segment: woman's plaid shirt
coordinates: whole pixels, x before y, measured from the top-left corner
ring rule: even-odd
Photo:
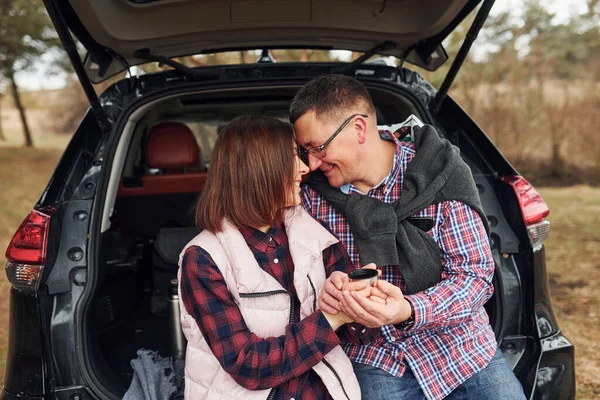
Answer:
[[[369,344],[362,346],[346,342],[342,345],[351,360],[380,368],[396,376],[402,376],[408,365],[418,381],[427,399],[441,399],[470,377],[485,367],[494,355],[497,345],[487,314],[483,306],[493,293],[492,279],[494,270],[494,264],[484,226],[478,214],[465,204],[454,201],[446,201],[426,208],[414,216],[433,218],[435,225],[428,233],[440,246],[443,271],[441,282],[430,289],[406,297],[413,304],[415,311],[415,324],[409,331],[403,332],[392,326],[381,327],[379,337]],[[326,224],[344,244],[354,264],[361,265],[352,235],[344,215],[338,212],[312,189],[305,185],[302,191],[302,204],[312,216]],[[386,129],[379,131],[383,138],[392,139],[395,145],[395,156],[390,174],[377,186],[366,194],[389,204],[400,198],[404,172],[415,154],[414,143],[397,141]],[[404,289],[403,279],[395,266],[381,266],[382,278]],[[352,185],[346,185],[342,190],[347,193],[362,193]]]

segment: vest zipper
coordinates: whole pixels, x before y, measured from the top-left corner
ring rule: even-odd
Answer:
[[[328,361],[324,358],[323,357],[322,361],[324,364],[325,365],[331,370],[338,381],[347,399],[350,400],[350,399],[342,383],[341,379],[338,374]]]
[[[290,308],[289,323],[293,323],[293,317],[295,309],[294,308],[294,301],[291,295],[288,291],[284,290],[273,290],[273,291],[257,293],[239,293],[239,296],[245,298],[253,298],[266,297],[279,294],[287,294],[290,298]],[[273,400],[277,391],[278,387],[271,388],[271,390],[266,400]]]
[[[317,296],[315,287],[309,275],[307,275],[310,285],[313,291],[314,296],[313,301],[313,312],[317,311],[316,310],[317,300]]]
[[[253,298],[266,297],[279,294],[287,294],[290,298],[290,306],[289,323],[293,323],[293,317],[295,309],[293,299],[291,295],[288,291],[284,290],[274,290],[272,291],[256,293],[239,293],[239,297],[249,298]]]
[[[267,398],[267,400],[273,400],[277,391],[277,388],[272,388]]]

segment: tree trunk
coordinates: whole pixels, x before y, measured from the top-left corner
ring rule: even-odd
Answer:
[[[2,114],[1,111],[3,94],[0,94],[0,139],[1,141],[5,141],[6,139],[3,132],[2,118]]]
[[[552,145],[551,164],[551,176],[559,177],[563,171],[563,162],[561,154],[561,144],[562,132],[557,128],[553,128],[551,134]]]
[[[301,53],[299,59],[299,61],[304,62],[308,62],[309,58],[309,54],[307,49],[303,49]]]
[[[21,101],[17,85],[14,76],[14,71],[10,71],[9,79],[11,83],[12,92],[15,105],[19,112],[21,119],[23,127],[23,131],[25,136],[25,145],[28,147],[33,147],[33,144],[31,135],[27,121],[24,108]]]

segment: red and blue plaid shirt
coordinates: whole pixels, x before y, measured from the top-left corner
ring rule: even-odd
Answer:
[[[300,307],[293,283],[294,267],[288,246],[288,239],[282,225],[270,229],[267,233],[251,228],[239,229],[260,267],[275,278],[292,296],[297,303],[292,323],[286,327],[285,335],[280,337],[259,338],[249,330],[237,305],[227,287],[226,282],[211,256],[202,248],[195,246],[188,247],[183,257],[181,281],[181,297],[188,313],[195,318],[204,337],[223,368],[243,387],[254,390],[277,387],[274,399],[285,399],[322,400],[331,398],[321,379],[312,369],[330,351],[341,342],[321,312],[317,311],[300,321]],[[354,268],[342,244],[338,242],[323,251],[323,259],[327,276],[336,270],[343,271]]]
[[[433,218],[435,225],[428,233],[440,247],[443,271],[441,283],[424,291],[405,297],[414,305],[415,325],[406,332],[397,329],[393,326],[385,326],[380,329],[380,334],[373,342],[362,346],[347,342],[341,344],[352,361],[375,366],[395,376],[403,375],[408,365],[418,381],[427,399],[441,399],[470,377],[485,367],[494,355],[497,345],[487,314],[483,306],[493,293],[492,281],[494,269],[494,263],[485,229],[479,215],[465,204],[455,201],[446,201],[428,207],[414,216]],[[328,226],[344,244],[354,264],[360,265],[359,256],[345,216],[337,211],[324,199],[305,184],[301,194],[303,207],[314,217]],[[395,152],[392,169],[382,182],[365,194],[390,204],[400,198],[404,173],[409,163],[415,155],[414,143],[402,142],[394,138]],[[382,278],[404,289],[404,281],[396,266],[381,266]],[[363,193],[351,184],[340,189],[348,193]],[[382,136],[394,136],[384,128],[379,132]]]

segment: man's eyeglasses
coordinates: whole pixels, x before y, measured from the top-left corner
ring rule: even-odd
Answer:
[[[308,156],[309,154],[317,158],[321,159],[326,156],[324,149],[355,117],[360,116],[366,118],[369,116],[365,114],[354,114],[345,120],[342,124],[322,145],[306,149],[299,145],[297,149],[299,157],[304,163],[308,165]]]

